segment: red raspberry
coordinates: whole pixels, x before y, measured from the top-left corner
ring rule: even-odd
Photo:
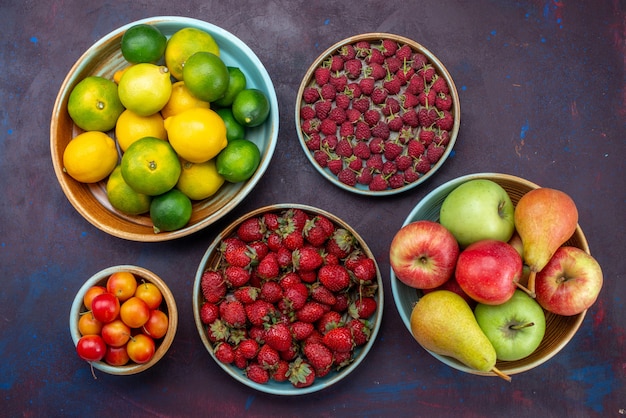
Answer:
[[[387,189],[388,188],[388,184],[386,179],[380,174],[376,174],[372,179],[372,180],[369,184],[369,190],[374,191],[383,191]]]
[[[363,95],[371,95],[375,87],[375,82],[374,78],[370,77],[363,77],[359,82],[359,86]]]
[[[322,99],[327,100],[334,100],[336,96],[337,92],[337,91],[334,86],[330,84],[326,84],[321,88],[320,93]]]
[[[389,187],[393,189],[397,189],[404,186],[404,178],[403,174],[398,172],[390,176],[388,180]]]
[[[442,92],[441,92],[437,94],[435,101],[435,105],[438,109],[444,111],[442,110],[449,111],[452,107],[452,100],[451,96]]]
[[[345,62],[344,66],[344,70],[349,79],[356,79],[360,77],[362,69],[362,64],[361,60],[357,59],[350,59]]]
[[[368,142],[360,141],[354,146],[353,153],[356,156],[362,159],[366,160],[370,157],[371,153],[370,146],[366,143]]]
[[[316,82],[320,87],[325,85],[329,82],[330,76],[331,74],[329,69],[325,67],[318,67],[314,72],[314,77],[316,81]]]
[[[327,118],[332,108],[332,101],[330,100],[321,100],[323,101],[319,101],[314,104],[314,108],[316,112],[317,117],[319,120],[323,120]]]
[[[337,176],[339,181],[347,185],[351,186],[355,186],[356,184],[356,175],[354,171],[349,168],[345,168],[339,172]]]
[[[328,135],[321,139],[321,147],[322,147],[330,151],[332,151],[336,148],[338,141],[338,139],[336,135]]]
[[[419,141],[415,139],[411,139],[407,142],[406,146],[407,150],[408,157],[409,156],[414,159],[418,158],[423,154],[425,150],[425,146]]]
[[[368,109],[363,115],[363,119],[370,127],[375,125],[380,119],[381,115],[379,111],[375,109]]]
[[[386,116],[388,116],[396,114],[401,111],[401,107],[399,101],[393,97],[387,97],[385,101],[385,105],[382,109],[382,113]]]
[[[384,63],[385,56],[383,54],[379,49],[375,48],[374,47],[371,51],[371,52],[367,58],[366,59],[366,63],[370,65],[374,63],[381,65]]]
[[[322,120],[320,127],[320,132],[325,135],[332,135],[336,133],[337,129],[337,123],[329,118],[325,118],[327,119]]]
[[[337,144],[336,148],[335,149],[336,154],[340,156],[341,157],[349,157],[353,155],[352,146],[352,145],[348,139],[344,138],[342,138]]]
[[[404,61],[410,61],[411,57],[411,56],[413,52],[410,46],[406,44],[401,45],[396,52],[396,57]]]
[[[437,145],[435,143],[431,143],[428,147],[426,153],[428,160],[431,164],[435,164],[442,156],[445,150],[445,148]]]
[[[384,151],[384,140],[381,138],[376,137],[372,139],[369,143],[369,148],[372,154],[382,154]]]
[[[405,124],[410,126],[414,128],[419,126],[420,124],[418,113],[413,109],[412,109],[405,111],[402,115],[402,119],[404,123]]]
[[[346,86],[347,86],[348,80],[347,76],[344,74],[340,74],[342,75],[331,76],[330,80],[330,84],[332,84],[335,88],[337,92],[343,92]]]
[[[437,76],[433,83],[431,87],[436,93],[440,93],[449,94],[449,88],[446,81],[443,77],[439,76]]]
[[[381,80],[385,78],[387,73],[387,70],[381,64],[377,63],[370,63],[370,65],[365,71],[367,76],[371,77],[375,80]]]
[[[375,88],[371,96],[372,103],[379,105],[383,103],[384,103],[387,98],[388,94],[386,90],[382,88]]]
[[[371,127],[371,136],[380,138],[384,140],[387,140],[390,136],[390,130],[388,125],[383,121],[379,121],[372,129]]]
[[[370,99],[367,97],[363,97],[353,100],[352,104],[352,108],[357,110],[362,114],[366,112],[370,107]]]
[[[329,119],[333,121],[337,124],[339,124],[343,123],[346,119],[346,114],[344,108],[338,107],[334,107],[330,112],[328,118]]]
[[[382,52],[384,56],[389,57],[394,55],[398,49],[398,45],[394,40],[388,39],[384,39],[382,42]]]
[[[353,124],[349,121],[345,121],[340,125],[339,136],[342,138],[348,137],[354,135],[354,131],[355,129]]]
[[[366,140],[370,138],[371,136],[370,128],[369,128],[368,124],[363,121],[358,121],[356,124],[354,134],[356,139],[359,140]]]
[[[312,87],[308,87],[304,89],[303,95],[303,99],[305,103],[310,104],[314,103],[318,100],[320,99],[320,94],[318,90],[318,89]]]
[[[349,108],[351,101],[350,97],[348,97],[345,93],[336,94],[335,103],[337,107],[345,110]]]

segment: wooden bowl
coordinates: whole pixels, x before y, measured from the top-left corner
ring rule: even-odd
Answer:
[[[184,17],[154,17],[133,22],[117,29],[105,36],[88,49],[73,66],[67,75],[58,93],[51,118],[51,155],[56,176],[68,200],[85,219],[101,230],[116,237],[134,241],[151,242],[171,240],[192,234],[215,222],[236,207],[253,189],[266,171],[274,152],[278,137],[279,119],[277,97],[270,77],[262,63],[250,48],[235,36],[221,28],[203,21]],[[192,27],[206,31],[212,35],[220,47],[220,55],[226,65],[239,67],[247,78],[247,87],[262,89],[270,101],[271,110],[267,121],[258,127],[248,128],[246,138],[256,143],[261,152],[261,160],[258,168],[251,178],[236,184],[226,182],[217,193],[206,199],[193,202],[193,213],[187,226],[176,231],[155,233],[148,215],[129,216],[113,208],[108,201],[106,193],[106,180],[92,184],[79,183],[63,171],[62,155],[65,148],[71,139],[82,132],[72,121],[67,110],[68,98],[74,86],[86,76],[97,75],[112,79],[115,72],[128,65],[121,54],[120,45],[123,34],[129,27],[140,23],[155,25],[168,38],[179,29]],[[110,136],[114,137],[114,132],[109,132]]]
[[[544,310],[546,317],[546,329],[544,337],[538,348],[528,357],[515,361],[498,361],[496,367],[505,374],[511,375],[527,371],[541,365],[556,355],[573,338],[583,321],[586,311],[574,316],[560,316]],[[418,220],[425,220],[438,221],[441,205],[449,193],[461,184],[474,179],[489,179],[501,185],[508,193],[515,206],[524,194],[541,186],[527,180],[511,175],[495,173],[480,173],[463,176],[452,180],[436,188],[421,200],[405,220],[403,226]],[[411,334],[410,318],[413,307],[422,295],[420,290],[408,286],[398,280],[391,268],[391,282],[394,300],[399,313],[407,329]],[[483,373],[472,369],[452,358],[429,352],[436,358],[442,362],[458,370],[479,375],[495,376],[492,372]],[[564,245],[577,247],[590,254],[587,241],[579,225],[573,235]]]
[[[116,272],[130,272],[134,274],[138,282],[144,281],[152,283],[159,289],[163,297],[163,301],[159,309],[166,313],[169,321],[166,335],[162,338],[155,340],[156,350],[151,360],[146,363],[138,364],[131,361],[123,366],[112,366],[103,361],[91,362],[94,368],[109,374],[118,375],[129,375],[139,373],[150,368],[163,358],[173,342],[177,330],[178,320],[178,312],[175,300],[171,291],[164,281],[154,273],[144,268],[131,265],[118,265],[101,270],[88,279],[79,290],[75,297],[71,307],[69,320],[70,332],[75,346],[81,337],[78,327],[78,322],[80,315],[87,311],[83,302],[83,298],[88,289],[95,285],[105,286],[110,275]]]
[[[414,40],[394,34],[377,32],[357,35],[342,40],[331,46],[321,54],[317,58],[308,69],[300,85],[296,99],[295,116],[296,129],[301,146],[310,162],[321,175],[335,185],[345,190],[359,194],[371,196],[384,196],[404,192],[414,188],[428,180],[445,162],[452,151],[457,138],[460,125],[460,101],[456,87],[451,75],[439,59],[429,50]],[[449,140],[442,155],[436,163],[432,164],[430,170],[416,180],[398,188],[389,187],[385,190],[373,191],[366,185],[358,183],[353,186],[344,183],[326,167],[321,166],[316,160],[314,154],[315,150],[310,148],[307,144],[307,134],[303,128],[302,108],[307,105],[303,97],[304,92],[307,87],[314,87],[319,88],[315,80],[315,70],[326,63],[333,55],[337,55],[342,48],[348,45],[354,45],[361,41],[367,41],[378,47],[383,39],[388,39],[394,41],[399,45],[409,45],[414,53],[421,53],[435,69],[437,75],[441,77],[446,81],[452,101],[452,107],[450,111],[454,120],[452,129],[448,131],[449,135]],[[388,96],[401,100],[398,94]],[[419,129],[413,128],[413,133],[416,137]],[[425,106],[418,105],[414,108],[417,111]],[[357,82],[363,77],[362,75],[357,79],[348,82]],[[368,65],[363,58],[363,69]],[[380,108],[380,106],[371,105],[371,109]],[[392,132],[391,137],[398,136],[397,132]],[[339,127],[336,134],[339,138]],[[379,81],[377,86],[383,83]]]
[[[289,382],[278,382],[271,379],[265,384],[256,383],[246,377],[245,372],[232,364],[225,364],[216,358],[214,352],[214,345],[207,336],[207,326],[201,321],[200,310],[205,300],[201,288],[201,279],[204,271],[218,265],[221,255],[219,247],[222,240],[235,234],[239,226],[247,219],[267,213],[280,213],[290,208],[300,209],[311,215],[322,214],[332,221],[335,225],[345,229],[356,238],[359,248],[370,258],[375,260],[374,256],[364,240],[360,237],[356,231],[338,217],[321,209],[299,204],[278,204],[259,208],[246,214],[235,221],[218,234],[205,253],[199,265],[194,283],[192,300],[194,316],[197,330],[206,349],[220,367],[236,380],[259,391],[276,395],[298,395],[316,392],[326,388],[338,382],[348,376],[363,360],[374,344],[382,322],[383,306],[384,301],[382,277],[376,264],[376,279],[377,289],[374,297],[377,302],[377,310],[368,321],[372,323],[370,337],[367,343],[355,349],[352,363],[338,371],[331,371],[328,375],[316,379],[312,385],[304,388],[296,388]]]

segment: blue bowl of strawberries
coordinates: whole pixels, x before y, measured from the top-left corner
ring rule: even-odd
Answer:
[[[426,181],[443,165],[452,152],[460,126],[460,105],[458,92],[451,76],[445,67],[432,52],[413,40],[389,33],[367,33],[345,39],[331,46],[318,57],[309,68],[300,85],[295,111],[296,130],[302,147],[307,157],[320,174],[335,185],[347,191],[370,196],[384,196],[407,191]]]
[[[381,324],[383,308],[383,290],[382,279],[376,260],[367,245],[354,229],[332,214],[314,207],[297,204],[278,204],[257,209],[239,218],[220,233],[208,248],[197,270],[193,290],[193,309],[197,330],[207,350],[220,367],[238,381],[262,392],[279,395],[298,395],[319,391],[342,380],[362,362],[374,343]]]

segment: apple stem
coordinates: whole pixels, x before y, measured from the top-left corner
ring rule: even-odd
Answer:
[[[523,323],[525,324],[513,325],[509,327],[509,328],[513,330],[518,330],[529,327],[533,326],[536,324],[533,322]]]
[[[509,382],[511,382],[511,377],[507,375],[498,369],[494,366],[491,371],[499,377]]]

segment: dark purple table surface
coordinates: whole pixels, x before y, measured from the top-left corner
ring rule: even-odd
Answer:
[[[13,2],[2,0],[0,10],[0,122],[0,216],[0,416],[190,416],[197,415],[426,416],[615,417],[626,415],[626,352],[624,244],[625,171],[624,2],[618,0],[598,1],[393,1],[325,2],[295,1],[137,1],[133,2],[68,0]],[[68,70],[90,45],[114,29],[138,19],[162,15],[180,15],[202,19],[227,29],[248,44],[264,63],[274,83],[280,106],[280,128],[277,150],[263,179],[249,196],[221,221],[189,237],[166,243],[136,243],[109,236],[87,222],[70,205],[55,178],[50,158],[49,129],[53,102]],[[513,376],[513,382],[461,373],[440,363],[417,345],[399,319],[389,284],[388,244],[412,208],[433,188],[455,177],[477,172],[507,173],[568,192],[575,199],[592,254],[599,260],[605,275],[605,286],[575,337],[557,356],[532,371]],[[372,351],[354,373],[329,389],[309,395],[283,398],[254,391],[229,377],[208,355],[195,329],[191,302],[192,286],[197,266],[216,233],[237,217],[260,206],[291,202],[313,205],[339,215],[361,234],[375,253],[383,275],[386,298],[382,327]],[[413,38],[436,54],[452,74],[461,96],[461,130],[452,156],[437,174],[415,190],[394,197],[372,198],[347,193],[324,180],[310,165],[298,143],[293,120],[297,87],[311,62],[329,46],[351,35],[380,31]],[[166,280],[174,291],[180,314],[177,336],[165,358],[150,371],[132,376],[91,375],[88,365],[76,356],[68,328],[68,315],[73,298],[83,281],[102,268],[119,264],[136,264],[154,271]]]

